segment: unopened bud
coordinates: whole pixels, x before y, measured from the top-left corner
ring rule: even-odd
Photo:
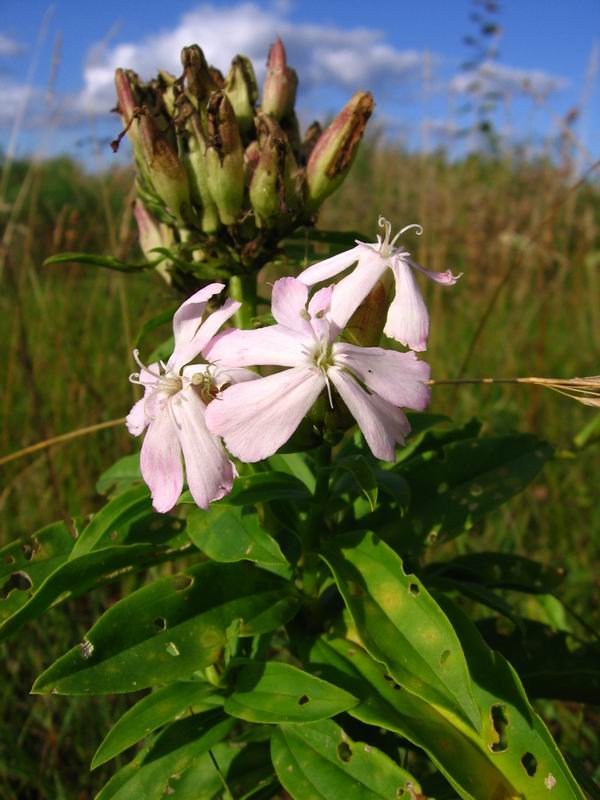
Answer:
[[[141,150],[138,119],[142,101],[139,78],[136,73],[130,70],[119,69],[115,70],[115,82],[118,105],[118,110],[121,116],[124,128],[134,151],[134,155],[139,164],[143,163]],[[122,132],[112,148],[116,150],[123,135]]]
[[[252,176],[249,188],[250,203],[254,211],[258,227],[272,227],[276,221],[292,211],[297,207],[299,199],[295,184],[297,165],[286,136],[274,119],[267,114],[260,114],[257,118],[257,127],[259,147],[259,157]]]
[[[363,135],[367,121],[371,115],[374,103],[370,93],[357,92],[323,133],[315,145],[308,161],[306,173],[308,196],[308,207],[312,210],[316,210],[326,197],[336,190],[344,179],[352,163]]]
[[[177,154],[166,133],[160,130],[147,110],[139,119],[140,145],[149,178],[156,193],[173,216],[180,222],[184,222],[190,218],[191,211],[189,189],[186,172],[179,159]]]
[[[184,73],[184,86],[187,95],[196,109],[202,113],[210,94],[218,88],[211,73],[202,50],[197,44],[182,48],[181,55],[181,61]]]
[[[212,79],[215,86],[216,90],[223,90],[225,82],[225,78],[222,72],[216,66],[209,65],[208,67],[209,73]]]
[[[313,121],[309,127],[306,130],[301,142],[301,154],[303,159],[303,163],[307,162],[318,140],[322,134],[322,125],[317,121]]]
[[[174,238],[173,231],[167,226],[153,218],[139,198],[135,203],[134,208],[134,214],[138,227],[140,247],[144,255],[148,261],[153,261],[159,255],[155,252],[151,252],[156,248],[168,248],[172,246],[174,242]],[[169,283],[170,279],[168,268],[170,262],[166,261],[161,261],[156,268]]]
[[[204,233],[211,234],[217,231],[220,225],[218,211],[208,185],[208,170],[206,154],[207,146],[206,138],[202,131],[199,115],[195,112],[190,114],[186,123],[186,130],[188,134],[184,141],[182,160],[188,176],[192,201],[198,218],[200,227]]]
[[[244,56],[238,55],[233,59],[232,64],[224,85],[224,90],[234,110],[242,135],[249,138],[249,134],[253,131],[254,123],[255,104],[258,97],[258,90],[253,66],[250,60]]]
[[[292,112],[294,107],[298,82],[297,72],[287,65],[286,54],[282,41],[278,37],[270,49],[267,64],[267,73],[264,86],[261,111],[272,115],[275,119],[280,120]]]
[[[238,124],[231,104],[224,92],[212,92],[207,107],[207,144],[206,157],[209,188],[218,210],[221,221],[228,226],[234,223],[242,207],[244,188],[244,173],[243,152]]]

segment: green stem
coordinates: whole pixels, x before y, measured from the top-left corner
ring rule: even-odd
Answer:
[[[252,321],[256,314],[256,299],[257,291],[255,274],[249,275],[234,275],[229,280],[229,294],[232,299],[243,303],[234,316],[234,321],[237,327],[241,329],[248,329],[252,328]]]
[[[325,443],[316,451],[314,456],[317,467],[316,474],[316,483],[309,517],[307,521],[303,543],[304,555],[303,584],[305,593],[311,597],[317,598],[319,587],[319,570],[321,565],[318,553],[324,521],[324,511],[329,495],[329,483],[331,475],[330,467],[332,447]]]

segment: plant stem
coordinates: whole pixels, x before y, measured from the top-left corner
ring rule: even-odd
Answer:
[[[234,275],[229,280],[229,294],[232,299],[238,301],[242,304],[234,316],[234,321],[237,327],[241,329],[248,329],[252,328],[252,321],[256,314],[256,296],[257,292],[256,283],[256,274],[249,275]]]
[[[317,466],[316,475],[316,484],[310,511],[306,526],[303,544],[304,553],[303,584],[305,593],[311,597],[317,598],[318,592],[320,559],[318,553],[320,541],[320,536],[323,526],[323,510],[329,496],[329,490],[331,454],[331,445],[325,444],[315,451],[314,457]]]

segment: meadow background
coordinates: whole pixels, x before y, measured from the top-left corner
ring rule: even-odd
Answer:
[[[428,354],[433,378],[534,376],[563,378],[598,374],[600,346],[600,171],[565,119],[556,128],[550,146],[541,152],[493,137],[494,127],[478,130],[477,144],[458,155],[445,149],[405,147],[375,131],[366,140],[343,188],[326,202],[318,222],[323,229],[357,230],[372,238],[378,214],[386,215],[396,227],[418,221],[424,228],[424,236],[409,239],[414,259],[432,269],[465,273],[454,289],[426,285],[432,318]],[[125,415],[136,395],[129,381],[132,343],[143,323],[177,300],[160,278],[150,273],[127,275],[75,265],[43,267],[45,257],[64,250],[110,253],[128,261],[140,259],[131,207],[133,171],[127,166],[92,171],[70,157],[3,159],[0,165],[0,337],[3,359],[0,387],[0,457],[48,437]],[[436,386],[431,408],[462,424],[477,416],[488,431],[532,431],[554,444],[557,455],[528,490],[461,538],[443,547],[444,554],[492,549],[523,554],[566,569],[565,608],[551,598],[528,598],[527,614],[566,630],[600,630],[600,511],[597,486],[600,469],[600,423],[598,411],[534,386]],[[89,759],[112,722],[126,706],[127,699],[29,697],[33,677],[78,640],[102,610],[130,588],[117,582],[96,595],[69,602],[0,648],[4,676],[0,686],[0,798],[88,799],[113,771],[112,764],[89,775]],[[121,425],[0,465],[0,545],[58,519],[89,514],[102,504],[94,488],[98,475],[119,457],[134,451],[135,443]],[[537,703],[553,732],[579,759],[588,772],[600,779],[599,716],[576,704]],[[146,353],[168,333],[165,327],[144,339]],[[595,422],[597,432],[582,446],[581,432]],[[433,548],[431,558],[440,557],[442,548]]]

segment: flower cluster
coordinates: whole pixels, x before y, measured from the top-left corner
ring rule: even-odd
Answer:
[[[155,509],[166,512],[177,502],[183,486],[182,452],[190,493],[201,508],[230,492],[237,470],[226,452],[246,463],[268,458],[287,442],[323,392],[331,409],[346,408],[356,420],[374,457],[393,462],[396,444],[402,444],[411,428],[402,409],[424,410],[430,400],[429,366],[412,352],[426,349],[429,317],[412,271],[421,271],[439,283],[452,285],[458,278],[449,273],[432,273],[415,263],[396,241],[410,226],[391,239],[391,224],[382,218],[378,222],[386,231],[375,243],[358,242],[353,249],[309,267],[297,277],[283,277],[273,284],[271,311],[276,324],[254,330],[220,329],[241,305],[229,299],[203,320],[208,301],[223,290],[224,284],[211,284],[190,297],[173,316],[175,349],[168,361],[144,366],[135,351],[134,356],[141,369],[129,379],[144,386],[145,396],[135,404],[126,420],[129,431],[138,436],[147,428],[141,454],[141,472],[152,493]],[[351,344],[344,340],[344,331],[351,318],[388,267],[395,278],[395,294],[389,304],[384,333],[412,349],[407,352]],[[335,284],[319,289],[309,297],[309,287],[328,280],[355,265],[354,269]],[[282,370],[263,377],[251,369],[262,366],[278,367]]]

